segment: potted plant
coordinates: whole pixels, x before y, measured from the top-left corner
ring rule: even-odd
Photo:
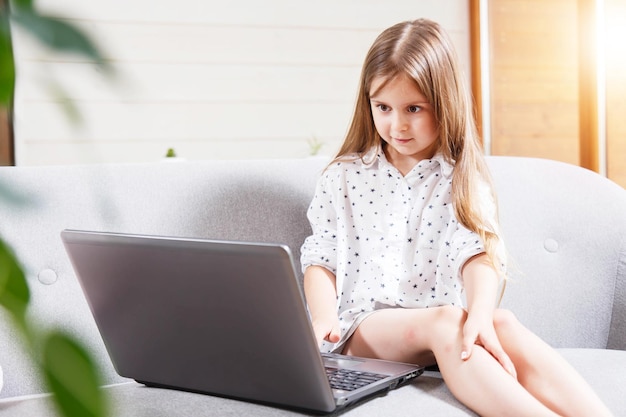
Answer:
[[[58,329],[42,332],[29,320],[26,314],[30,299],[30,293],[23,268],[9,244],[0,238],[0,306],[7,310],[21,333],[32,358],[41,368],[44,379],[62,416],[84,416],[103,417],[108,414],[107,400],[104,393],[100,388],[101,384],[95,363],[86,349],[72,336]],[[11,114],[13,102],[15,82],[15,68],[10,26],[15,24],[24,29],[41,43],[57,51],[74,52],[87,57],[108,73],[112,73],[111,69],[92,40],[83,32],[70,23],[38,12],[34,6],[34,0],[0,0],[0,108],[5,109]],[[0,198],[15,200],[15,196],[4,186],[0,186]]]

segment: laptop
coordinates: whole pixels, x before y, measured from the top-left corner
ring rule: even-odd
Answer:
[[[116,372],[145,385],[182,390],[323,413],[329,413],[398,386],[420,375],[424,368],[416,365],[331,354],[320,354],[309,319],[289,248],[283,245],[68,230],[63,230],[61,237]]]

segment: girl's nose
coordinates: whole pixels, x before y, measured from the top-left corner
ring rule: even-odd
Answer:
[[[407,130],[408,130],[408,123],[406,118],[405,116],[397,112],[392,121],[392,128],[394,131],[403,132]]]

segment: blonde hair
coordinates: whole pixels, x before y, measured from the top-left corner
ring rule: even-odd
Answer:
[[[397,77],[405,75],[414,80],[418,88],[432,106],[438,125],[439,132],[437,152],[441,153],[447,161],[453,165],[452,189],[454,208],[457,219],[461,224],[481,237],[490,262],[499,272],[504,261],[498,254],[497,248],[499,244],[498,226],[490,221],[480,208],[479,194],[484,196],[483,189],[487,186],[497,216],[496,200],[490,175],[482,151],[482,147],[473,116],[470,96],[457,62],[456,52],[445,31],[435,22],[423,19],[396,24],[382,32],[374,42],[366,56],[362,69],[359,88],[352,121],[343,143],[334,160],[357,154],[361,159],[373,146],[382,146],[383,142],[374,125],[370,102],[372,80],[383,78],[383,85]]]

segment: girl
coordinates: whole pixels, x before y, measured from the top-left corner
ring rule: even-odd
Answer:
[[[481,415],[575,416],[611,415],[588,385],[562,357],[517,321],[510,312],[495,308],[500,279],[503,274],[504,252],[498,230],[496,201],[474,124],[469,97],[451,43],[439,25],[424,19],[396,24],[378,36],[365,58],[353,120],[343,145],[318,182],[316,193],[307,213],[314,233],[302,245],[304,286],[314,330],[323,350],[428,365],[437,363],[448,388],[462,402]]]

